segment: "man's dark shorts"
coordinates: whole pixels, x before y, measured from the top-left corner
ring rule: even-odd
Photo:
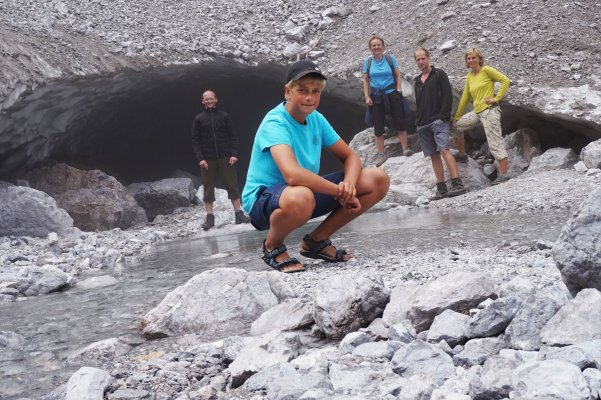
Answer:
[[[448,122],[438,119],[429,124],[417,127],[417,132],[421,147],[425,157],[439,153],[441,150],[450,148],[450,127]]]
[[[259,191],[259,195],[249,214],[251,220],[251,224],[258,230],[268,230],[270,227],[270,217],[273,212],[279,208],[279,200],[283,191],[288,185],[285,183],[268,188],[264,188]],[[340,203],[330,195],[319,193],[314,193],[315,203],[315,208],[311,216],[311,219],[327,214],[340,207]],[[340,171],[322,176],[323,178],[336,184],[340,183],[344,178],[344,173]]]
[[[235,167],[229,164],[229,157],[225,157],[220,159],[210,160],[206,160],[208,165],[208,169],[201,169],[201,177],[204,190],[203,201],[205,203],[213,203],[215,200],[215,183],[217,176],[219,176],[228,194],[228,199],[240,199],[240,194],[238,186],[237,175]]]

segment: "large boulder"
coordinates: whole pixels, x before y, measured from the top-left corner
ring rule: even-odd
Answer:
[[[54,199],[45,193],[28,187],[16,186],[11,186],[0,189],[0,236],[23,236],[44,237],[53,231],[63,236],[73,232],[73,220],[66,211],[59,207]]]
[[[188,282],[172,291],[153,309],[142,318],[143,334],[146,338],[163,337],[192,332],[210,335],[230,334],[246,328],[265,311],[278,304],[283,292],[287,292],[287,287],[282,281],[281,274],[274,272],[250,272],[235,268],[220,268],[204,272],[191,278]]]
[[[564,361],[556,360],[547,360],[543,361],[533,361],[522,364],[515,369],[512,375],[512,385],[513,390],[509,393],[509,397],[513,399],[555,399],[588,400],[590,392],[586,381],[579,368],[574,365]]]
[[[391,326],[405,319],[409,319],[413,324],[418,332],[428,329],[437,315],[448,309],[459,312],[465,312],[476,306],[489,297],[496,298],[494,282],[483,273],[477,273],[458,271],[441,277],[422,286],[414,285],[401,285],[394,288],[391,293],[390,301],[383,314],[383,319],[386,324]]]
[[[528,172],[535,172],[553,170],[572,168],[578,160],[578,157],[572,149],[566,148],[553,148],[546,151],[542,154],[533,158],[528,168]]]
[[[389,299],[389,293],[381,279],[360,277],[355,279],[348,276],[334,276],[318,284],[315,291],[313,309],[313,316],[317,325],[328,338],[342,338],[348,333],[370,324],[375,318],[380,317]]]
[[[189,178],[168,178],[153,182],[142,182],[130,184],[127,188],[144,210],[149,221],[153,221],[157,215],[161,215],[170,214],[178,208],[191,206],[193,200],[196,193],[192,180]]]
[[[590,143],[585,147],[582,150],[580,154],[580,159],[583,161],[587,168],[594,168],[601,169],[601,139],[595,141]]]
[[[537,133],[533,130],[529,128],[523,128],[505,137],[503,141],[505,147],[508,153],[508,160],[509,164],[508,175],[513,176],[519,175],[528,168],[529,165],[533,158],[540,155],[540,144]]]
[[[577,214],[571,218],[562,229],[559,237],[553,247],[553,255],[558,268],[561,272],[562,278],[569,290],[574,294],[585,288],[595,288],[601,290],[601,188],[592,193],[582,205]]]
[[[36,169],[29,172],[26,177],[32,187],[47,193],[55,199],[60,207],[66,210],[73,219],[75,226],[85,231],[108,230],[115,228],[128,228],[139,221],[140,208],[132,196],[122,184],[113,177],[99,170],[80,170],[61,163],[52,166]]]
[[[542,342],[552,346],[560,346],[573,345],[592,340],[601,339],[601,292],[596,289],[584,289],[573,299],[565,305],[550,319],[541,332],[541,338]]]
[[[99,400],[104,398],[104,393],[110,384],[111,378],[108,372],[100,369],[88,367],[82,367],[71,376],[67,384],[67,392],[65,400]]]

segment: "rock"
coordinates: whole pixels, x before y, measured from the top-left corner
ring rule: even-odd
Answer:
[[[21,349],[25,342],[25,338],[22,336],[14,332],[4,331],[0,331],[0,348],[7,349]]]
[[[140,207],[124,186],[114,178],[99,170],[84,171],[60,163],[53,166],[36,169],[29,172],[26,176],[32,187],[48,194],[56,199],[58,205],[67,211],[72,218],[75,226],[85,231],[108,230],[115,228],[127,229],[137,222],[136,218]]]
[[[444,52],[448,52],[453,49],[457,46],[456,41],[457,40],[450,40],[445,42],[437,48],[441,51]]]
[[[72,277],[56,267],[50,265],[46,265],[41,267],[30,267],[26,269],[26,286],[21,286],[18,288],[21,293],[26,296],[36,296],[41,294],[45,294],[57,291],[65,288],[72,283]]]
[[[81,281],[77,282],[76,287],[84,289],[91,289],[95,288],[111,286],[117,284],[118,280],[114,277],[109,275],[101,275],[103,276],[98,276],[85,279]]]
[[[290,362],[298,370],[317,372],[327,374],[329,365],[331,361],[339,359],[342,354],[336,347],[330,345],[320,348],[310,349]]]
[[[442,340],[448,343],[448,345],[452,347],[466,340],[466,330],[471,318],[467,315],[450,310],[446,310],[435,317],[433,322],[428,331],[427,337],[427,341],[431,343],[437,343]]]
[[[432,378],[436,384],[440,385],[447,379],[455,375],[455,369],[452,358],[437,346],[418,340],[417,340],[401,347],[394,355],[391,361],[391,365],[394,372],[403,377],[411,377],[409,376],[424,374]]]
[[[583,174],[587,172],[588,171],[588,167],[581,161],[578,161],[574,166],[574,168],[578,173]]]
[[[404,319],[410,319],[418,333],[429,328],[435,316],[448,309],[460,312],[464,312],[474,307],[487,298],[496,298],[493,282],[485,274],[464,272],[458,271],[441,277],[422,286],[398,286],[392,290],[390,301],[384,312],[383,321],[390,326]]]
[[[73,233],[73,220],[64,209],[59,208],[55,200],[46,194],[40,191],[26,187],[18,186],[11,186],[0,190],[0,203],[2,207],[0,211],[0,236],[24,236],[45,237],[52,232],[56,232],[61,235],[68,235]]]
[[[557,360],[548,360],[546,361],[540,361],[528,362],[517,367],[512,376],[512,385],[513,389],[510,393],[510,398],[529,399],[537,399],[548,398],[582,400],[587,400],[590,393],[588,387],[587,383],[580,370],[575,366],[566,362]]]
[[[541,331],[547,323],[557,312],[557,311],[569,301],[569,294],[566,289],[557,285],[546,288],[536,295],[524,299],[520,308],[505,331],[510,347],[514,349],[525,350],[538,350],[541,345]]]
[[[128,389],[119,389],[114,392],[109,394],[108,395],[108,400],[150,400],[152,396],[150,392],[144,390]]]
[[[251,335],[257,336],[275,329],[284,330],[293,330],[302,328],[314,323],[313,314],[313,308],[312,304],[304,302],[298,299],[293,299],[279,304],[266,311],[255,321],[251,324]]]
[[[563,280],[570,291],[574,295],[579,291],[585,288],[595,288],[601,291],[601,189],[596,189],[581,206],[577,214],[570,218],[562,229],[559,237],[553,247],[553,256]]]
[[[469,393],[472,398],[477,400],[492,399],[500,399],[509,397],[509,392],[513,389],[511,377],[515,368],[521,363],[502,357],[496,356],[488,357],[483,366],[481,373],[470,381],[469,388]]]
[[[579,292],[577,296],[565,305],[550,319],[541,332],[541,338],[542,342],[553,346],[563,346],[575,344],[597,339],[601,339],[601,292],[596,289],[585,289]]]
[[[508,153],[508,161],[509,165],[508,174],[512,177],[519,175],[525,170],[527,169],[532,159],[540,154],[540,143],[536,132],[528,128],[523,128],[505,137],[503,141],[505,147]]]
[[[579,159],[572,149],[560,148],[553,148],[546,151],[542,154],[533,158],[530,163],[527,171],[531,172],[572,168]]]
[[[345,354],[348,353],[352,353],[356,347],[364,343],[368,343],[370,340],[370,336],[363,332],[354,331],[356,332],[351,332],[346,335],[340,342],[338,347],[341,353]]]
[[[130,346],[122,342],[117,338],[111,338],[93,343],[83,348],[78,350],[69,356],[68,358],[71,363],[79,363],[83,364],[91,362],[99,364],[103,360],[109,361],[117,357],[128,353],[131,348]]]
[[[589,368],[594,368],[601,369],[601,339],[598,339],[590,341],[584,342],[574,345],[567,346],[559,348],[550,348],[544,355],[544,359],[548,360],[552,359],[556,359],[565,361],[575,365],[582,370]]]
[[[333,276],[319,284],[315,290],[313,307],[315,323],[324,333],[326,337],[335,338],[340,338],[350,332],[366,326],[376,318],[381,316],[384,308],[389,299],[389,295],[381,279],[359,278],[344,276]]]
[[[365,399],[381,399],[392,393],[398,393],[404,385],[404,381],[395,374],[387,363],[381,363],[360,358],[344,358],[330,363],[329,372],[329,378],[336,393],[346,393],[350,395]]]
[[[232,363],[229,366],[232,382],[232,387],[237,387],[241,385],[251,376],[260,371],[283,362],[288,362],[298,355],[300,346],[300,341],[298,335],[294,333],[282,332],[275,330],[255,339],[249,344],[243,347]]]
[[[145,315],[142,320],[143,327],[142,334],[147,338],[163,337],[185,332],[192,332],[214,334],[221,332],[229,332],[247,327],[248,321],[255,320],[261,313],[278,304],[277,296],[274,291],[277,281],[282,279],[281,274],[274,272],[249,272],[234,268],[220,268],[204,272],[191,278],[187,283],[177,288],[166,296],[159,305]]]
[[[477,313],[469,322],[467,326],[466,333],[468,338],[483,337],[493,336],[505,331],[517,312],[522,302],[516,297],[509,297],[499,298]]]
[[[398,348],[392,344],[388,341],[380,341],[378,342],[367,342],[359,345],[354,349],[352,353],[353,355],[365,358],[382,359],[386,359],[390,360],[393,356],[395,352]]]
[[[417,335],[415,329],[412,324],[410,320],[403,320],[389,327],[388,336],[389,340],[397,341],[403,343],[409,343],[416,339]]]
[[[65,400],[98,400],[103,399],[103,396],[110,382],[110,377],[109,373],[103,370],[89,367],[82,367],[71,376],[67,384],[67,392]]]
[[[462,350],[457,354],[453,356],[453,360],[456,365],[462,366],[468,368],[477,365],[482,365],[488,358],[490,356],[498,354],[500,350],[504,347],[503,338],[501,337],[492,337],[490,338],[473,339],[466,342]]]
[[[601,169],[601,139],[599,139],[590,143],[583,148],[580,154],[580,158],[588,169],[594,168]]]
[[[582,373],[588,384],[591,395],[593,399],[596,394],[598,398],[601,393],[601,372],[599,369],[587,368]]]
[[[141,207],[144,208],[149,221],[153,221],[157,215],[170,214],[178,208],[183,207],[188,207],[192,204],[192,200],[196,194],[196,190],[190,178],[168,178],[153,182],[143,182],[130,184],[127,188]]]

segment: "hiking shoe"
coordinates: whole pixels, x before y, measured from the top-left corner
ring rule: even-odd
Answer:
[[[436,184],[437,185],[437,189],[434,196],[430,199],[433,200],[438,200],[447,197],[448,193],[447,185],[443,182],[441,182]]]
[[[458,153],[453,155],[455,156],[454,157],[457,162],[466,163],[468,163],[469,158],[467,154],[461,155]]]
[[[414,154],[414,153],[411,149],[407,148],[408,149],[404,149],[402,155],[406,157],[408,157]]]
[[[204,223],[201,225],[202,229],[206,231],[207,230],[215,226],[215,218],[214,214],[207,214]]]
[[[493,181],[492,181],[491,185],[497,185],[499,184],[507,181],[511,178],[506,175],[500,175]]]
[[[235,224],[249,223],[250,222],[250,218],[246,215],[244,213],[242,209],[235,211]]]
[[[464,186],[462,181],[461,178],[456,178],[452,180],[450,189],[447,195],[448,197],[452,197],[460,195],[466,193],[467,191]]]
[[[384,163],[387,159],[387,157],[385,153],[383,152],[377,152],[374,161],[376,167],[378,167]]]

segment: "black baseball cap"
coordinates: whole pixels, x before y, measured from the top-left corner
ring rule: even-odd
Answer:
[[[309,74],[314,74],[325,80],[327,79],[322,73],[318,66],[310,60],[300,60],[292,64],[289,68],[286,77],[286,82],[294,81],[299,79]]]

